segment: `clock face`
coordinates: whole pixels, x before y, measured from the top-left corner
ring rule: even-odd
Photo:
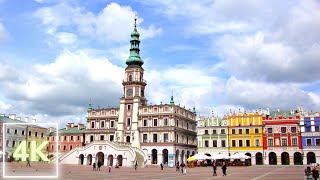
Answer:
[[[132,89],[128,89],[127,92],[127,96],[132,96],[133,92],[133,90]]]

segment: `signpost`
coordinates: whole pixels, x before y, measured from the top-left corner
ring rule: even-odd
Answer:
[[[169,156],[169,168],[173,168],[174,166],[174,155],[173,154],[169,154],[168,158]]]

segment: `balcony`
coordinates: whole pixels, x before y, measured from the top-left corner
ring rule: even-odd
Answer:
[[[122,80],[122,84],[126,83],[131,84],[139,83],[146,84],[147,84],[147,81],[143,79],[144,80],[137,79],[139,78],[134,78],[134,80],[133,78],[130,82],[129,79],[124,79]]]

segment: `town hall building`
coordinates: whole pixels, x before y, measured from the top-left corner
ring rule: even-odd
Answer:
[[[144,79],[144,70],[142,66],[144,63],[140,56],[139,41],[140,34],[137,30],[136,17],[135,20],[134,29],[131,35],[131,41],[130,55],[126,62],[127,66],[124,75],[125,77],[122,83],[123,87],[123,95],[120,101],[120,107],[114,108],[102,108],[94,109],[90,103],[87,113],[87,117],[85,137],[85,146],[76,148],[60,157],[60,162],[68,164],[80,164],[91,165],[91,163],[100,161],[105,165],[116,165],[130,166],[137,162],[139,166],[164,163],[166,165],[173,166],[177,161],[181,162],[185,162],[188,157],[196,153],[197,148],[196,117],[195,108],[188,110],[175,104],[172,95],[170,103],[154,105],[148,105],[145,93],[147,83]]]

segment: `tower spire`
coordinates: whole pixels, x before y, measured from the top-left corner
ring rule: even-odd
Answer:
[[[126,64],[129,65],[135,65],[142,66],[144,62],[143,61],[140,57],[140,51],[139,47],[140,41],[139,39],[140,35],[138,31],[137,30],[137,15],[135,15],[134,21],[134,29],[132,33],[131,34],[131,38],[130,42],[131,46],[130,51],[130,55],[128,59],[126,60]]]

